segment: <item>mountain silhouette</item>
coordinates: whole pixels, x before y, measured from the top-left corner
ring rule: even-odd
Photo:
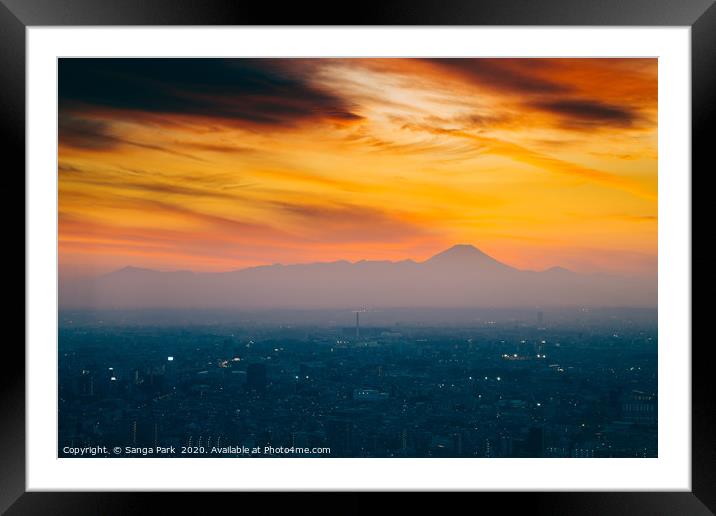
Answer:
[[[250,309],[273,308],[329,308],[363,306],[390,307],[429,307],[440,308],[463,307],[583,306],[656,307],[657,292],[655,280],[596,274],[579,274],[560,267],[553,267],[544,271],[527,271],[514,268],[495,259],[472,245],[460,244],[452,247],[424,261],[340,261],[285,265],[279,264],[260,266],[219,273],[205,273],[185,271],[163,272],[129,266],[96,278],[63,280],[60,284],[60,308],[231,308]]]
[[[427,265],[436,265],[466,268],[472,268],[484,270],[490,269],[511,270],[516,270],[488,255],[473,245],[465,244],[459,244],[437,254],[424,262],[423,263]]]

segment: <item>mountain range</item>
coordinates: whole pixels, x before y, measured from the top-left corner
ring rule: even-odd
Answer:
[[[61,308],[122,309],[131,308],[202,308],[243,309],[298,308],[302,309],[376,307],[482,307],[569,306],[655,307],[657,303],[657,285],[654,279],[597,274],[583,274],[556,267],[541,271],[519,270],[496,260],[472,245],[456,245],[424,261],[341,261],[286,265],[277,264],[217,273],[181,271],[165,272],[133,267],[128,267],[94,278],[60,280],[59,300]]]

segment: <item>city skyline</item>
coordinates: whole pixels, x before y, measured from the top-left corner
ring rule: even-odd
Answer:
[[[87,59],[61,59],[59,67],[59,255],[61,276],[103,274],[129,265],[160,270],[226,271],[267,264],[366,260],[421,261],[457,243],[474,244],[489,255],[518,269],[542,270],[558,265],[576,271],[656,277],[657,248],[656,59]]]
[[[416,319],[404,311],[325,311],[307,319],[307,312],[269,320],[247,312],[226,317],[206,314],[201,321],[179,313],[172,320],[142,313],[93,312],[60,314],[60,340],[58,457],[162,457],[207,458],[276,457],[563,458],[658,457],[657,326],[656,310],[569,310],[475,311],[460,324],[431,324],[419,313]]]

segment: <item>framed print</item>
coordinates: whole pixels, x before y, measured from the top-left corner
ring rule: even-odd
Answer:
[[[530,491],[501,503],[551,513],[613,512],[707,514],[714,509],[713,406],[708,347],[692,339],[692,170],[707,164],[705,129],[713,119],[715,8],[708,2],[613,5],[584,1],[582,11],[553,2],[538,9],[520,2],[434,5],[390,2],[347,18],[327,12],[273,13],[221,3],[175,9],[160,2],[136,10],[114,3],[67,2],[63,9],[33,1],[2,6],[5,141],[26,175],[26,345],[6,379],[3,502],[10,515],[35,512],[124,514],[147,496],[184,512],[200,511],[206,495],[222,491]],[[192,501],[175,493],[201,491]]]

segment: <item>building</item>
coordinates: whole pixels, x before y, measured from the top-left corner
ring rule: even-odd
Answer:
[[[626,421],[639,424],[654,425],[657,420],[657,397],[635,389],[623,397],[621,406],[622,418]]]

